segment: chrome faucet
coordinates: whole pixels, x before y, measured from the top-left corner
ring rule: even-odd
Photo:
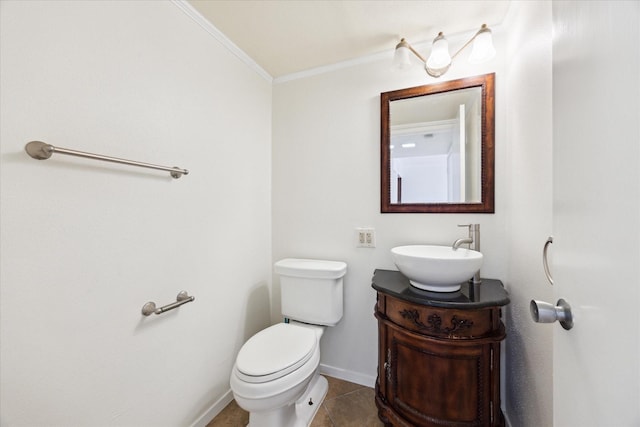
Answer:
[[[457,239],[452,246],[453,250],[457,250],[462,244],[469,244],[469,248],[476,251],[480,251],[480,224],[462,224],[458,227],[468,227],[469,233],[468,237],[466,238]]]
[[[473,238],[469,237],[470,238],[462,238],[458,239],[453,243],[452,248],[453,250],[457,250],[462,244],[467,244],[471,245],[474,241]]]
[[[469,244],[469,249],[480,252],[480,224],[463,224],[457,226],[462,227],[468,227],[469,233],[468,238],[463,238],[457,239],[453,244],[451,249],[456,250],[463,244]],[[481,283],[480,274],[480,270],[473,276],[472,282],[477,284]]]

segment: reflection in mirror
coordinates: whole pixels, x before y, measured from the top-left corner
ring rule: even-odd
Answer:
[[[381,96],[381,212],[494,212],[494,186],[493,182],[494,146],[494,113],[493,74],[384,93]]]
[[[476,87],[421,97],[397,100],[390,104],[390,143],[391,203],[479,203],[481,194],[479,173],[480,169],[481,99],[481,89]]]

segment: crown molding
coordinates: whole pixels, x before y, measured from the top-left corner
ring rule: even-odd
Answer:
[[[229,39],[209,21],[205,18],[185,0],[171,0],[171,2],[186,14],[190,18],[201,27],[210,35],[225,47],[229,51],[269,83],[273,83],[273,77],[242,50]]]
[[[392,55],[391,50],[387,52],[382,52],[348,60],[336,63],[318,67],[298,72],[287,74],[273,79],[274,85],[277,84],[309,77],[347,68],[353,67],[358,65],[365,64],[385,59],[392,60]]]

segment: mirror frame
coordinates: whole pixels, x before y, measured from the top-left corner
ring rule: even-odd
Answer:
[[[495,73],[483,75],[381,93],[381,213],[494,213],[495,209],[494,195],[495,191],[494,172],[495,162],[495,106],[494,87]],[[481,201],[477,203],[420,203],[392,204],[390,198],[391,172],[390,163],[390,102],[394,101],[470,88],[480,87],[482,100],[481,147]]]

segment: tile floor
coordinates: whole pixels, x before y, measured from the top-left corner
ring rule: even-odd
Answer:
[[[324,375],[330,384],[327,394],[310,427],[382,427],[383,423],[378,418],[374,398],[374,389]],[[232,401],[224,410],[209,423],[206,427],[245,427],[248,423],[249,415]]]

